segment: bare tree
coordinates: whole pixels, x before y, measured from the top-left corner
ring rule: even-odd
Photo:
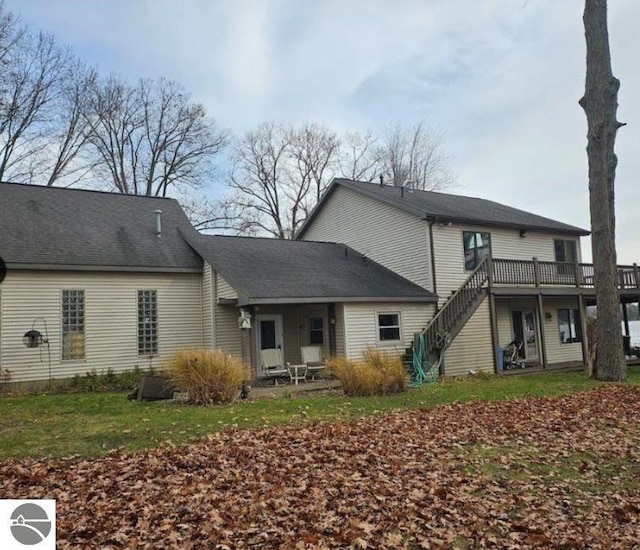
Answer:
[[[390,126],[384,134],[382,149],[382,172],[394,186],[403,186],[411,184],[417,189],[430,190],[438,190],[453,184],[453,175],[447,165],[447,161],[443,150],[444,140],[441,132],[434,128],[430,127],[422,121],[411,127],[407,127],[397,124]]]
[[[85,67],[81,62],[75,61],[67,66],[60,84],[60,92],[54,106],[51,127],[45,138],[48,143],[46,186],[60,185],[71,186],[87,179],[90,175],[94,167],[94,162],[87,153],[87,143],[89,136],[89,122],[85,114],[88,109],[88,102],[97,81],[97,72],[93,69]]]
[[[236,142],[232,153],[233,167],[230,176],[230,186],[234,193],[234,201],[242,211],[239,221],[243,232],[263,232],[282,239],[291,238],[306,218],[310,210],[317,202],[331,179],[338,156],[340,142],[336,134],[325,127],[313,124],[297,127],[278,125],[274,123],[263,123]]]
[[[586,41],[586,74],[585,93],[579,102],[585,112],[588,124],[587,145],[589,172],[589,187],[593,258],[598,320],[597,325],[597,357],[594,371],[597,379],[623,381],[627,379],[627,365],[623,354],[621,326],[619,315],[619,293],[617,288],[616,271],[614,182],[617,159],[614,150],[616,132],[623,124],[617,121],[617,96],[620,84],[612,73],[607,21],[607,0],[586,0],[583,18]]]
[[[9,26],[3,30],[3,37],[10,46],[3,46],[0,50],[2,61],[2,83],[0,89],[0,180],[31,181],[38,172],[42,156],[46,147],[46,127],[52,115],[49,107],[59,93],[59,85],[66,66],[70,61],[69,53],[58,46],[52,36],[42,33],[32,35],[6,17],[2,21],[9,21]]]
[[[334,165],[337,159],[340,143],[338,136],[330,130],[316,124],[310,124],[290,130],[290,150],[289,155],[295,166],[293,173],[300,181],[299,188],[303,189],[307,187],[306,180],[309,180],[309,186],[311,190],[311,207],[317,203],[329,182],[329,176],[333,171]]]
[[[136,85],[131,85],[120,78],[112,75],[97,86],[89,102],[89,108],[85,116],[89,126],[89,141],[96,156],[96,171],[107,175],[115,189],[122,193],[155,196],[165,196],[175,187],[198,187],[214,172],[213,160],[225,145],[228,133],[218,128],[216,122],[207,117],[203,106],[192,101],[188,93],[177,83],[163,79],[156,81],[142,80]]]
[[[244,137],[235,144],[232,154],[233,167],[230,176],[230,187],[235,191],[238,206],[244,210],[244,224],[282,239],[289,238],[295,229],[302,210],[302,205],[300,199],[289,204],[290,191],[285,188],[291,185],[287,164],[290,133],[284,127],[269,123],[263,123],[254,130],[247,132]],[[307,196],[310,180],[306,180],[306,187],[293,194]]]
[[[353,180],[362,181],[372,181],[383,173],[382,163],[383,159],[383,153],[378,138],[371,132],[362,133],[354,132],[349,132],[344,135],[342,139],[338,164],[338,170],[339,176]]]

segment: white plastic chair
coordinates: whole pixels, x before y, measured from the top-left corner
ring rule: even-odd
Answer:
[[[322,358],[321,350],[321,346],[303,346],[301,349],[301,354],[302,362],[307,366],[307,370],[311,375],[311,380],[317,380],[316,376],[326,369],[326,365]]]
[[[278,385],[278,378],[287,377],[290,375],[289,371],[284,363],[281,349],[264,349],[260,351],[262,369],[267,378],[274,378],[274,385]]]

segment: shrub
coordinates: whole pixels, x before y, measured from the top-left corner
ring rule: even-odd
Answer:
[[[173,385],[177,388],[188,390],[189,402],[200,404],[221,403],[231,403],[237,396],[243,383],[251,378],[251,370],[238,358],[232,356],[220,350],[186,349],[177,352],[167,363],[166,370]]]
[[[401,392],[407,388],[407,373],[399,356],[387,354],[378,349],[369,348],[363,352],[363,361],[350,360],[340,357],[333,358],[329,362],[329,368],[332,374],[341,382],[345,395],[352,396],[359,396],[382,395]]]

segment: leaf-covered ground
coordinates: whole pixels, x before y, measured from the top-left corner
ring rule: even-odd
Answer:
[[[635,548],[640,542],[640,387],[605,386],[559,398],[532,398],[490,403],[480,402],[382,414],[355,421],[222,432],[199,444],[125,455],[114,453],[94,460],[13,460],[0,463],[0,493],[3,498],[57,498],[58,547],[207,548],[343,548],[479,548]]]

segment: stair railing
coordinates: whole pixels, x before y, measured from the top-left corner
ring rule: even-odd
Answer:
[[[453,328],[479,295],[487,282],[491,281],[493,267],[490,255],[486,256],[477,266],[455,293],[446,301],[422,332],[414,334],[414,345],[421,335],[426,335],[428,351],[441,347],[441,341]]]

